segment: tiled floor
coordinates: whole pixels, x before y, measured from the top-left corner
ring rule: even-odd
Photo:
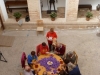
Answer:
[[[71,51],[75,50],[78,55],[79,59],[78,58],[78,63],[80,70],[82,74],[83,75],[100,75],[100,53],[99,55],[100,51],[100,36],[98,35],[97,34],[98,30],[97,29],[81,30],[82,29],[78,30],[67,30],[55,29],[56,33],[57,31],[58,38],[58,42],[60,42],[66,44],[67,48],[67,52],[70,51]],[[0,75],[19,75],[19,72],[22,71],[20,63],[20,60],[22,52],[25,51],[27,55],[33,50],[36,50],[36,46],[42,42],[45,41],[47,43],[46,36],[41,34],[37,36],[36,33],[36,31],[32,30],[34,31],[11,31],[5,30],[2,34],[2,35],[15,36],[15,39],[12,47],[0,47],[0,50],[8,62],[7,63],[0,61]],[[48,30],[46,28],[45,33],[45,35]]]

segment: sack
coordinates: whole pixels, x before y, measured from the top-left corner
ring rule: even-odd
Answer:
[[[25,18],[26,23],[27,22],[30,21],[29,15],[28,14]]]

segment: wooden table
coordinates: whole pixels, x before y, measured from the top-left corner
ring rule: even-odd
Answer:
[[[90,4],[80,4],[78,7],[78,9],[83,8],[89,8],[90,12],[92,9],[92,5]]]
[[[52,54],[47,54],[49,55],[40,55],[38,58],[38,62],[37,64],[32,66],[33,69],[36,70],[40,70],[38,73],[38,75],[42,75],[44,71],[47,71],[49,75],[50,73],[51,75],[51,71],[54,70],[60,71],[62,66],[63,64],[64,66],[64,63],[62,59],[62,58],[55,54],[54,53],[52,57]],[[49,58],[47,59],[51,58],[55,59],[59,62],[59,66],[56,68],[52,68],[50,72],[50,70],[48,71],[45,66],[41,65],[41,63],[39,61],[43,60],[43,59],[47,58]],[[44,64],[47,64],[47,62],[43,61]],[[49,65],[49,67],[52,67],[52,65]],[[47,60],[49,61],[51,60]],[[34,61],[33,60],[33,62],[34,62]],[[57,63],[56,64],[57,66]],[[56,75],[56,74],[55,73],[55,75]]]
[[[22,9],[26,9],[27,10],[28,9],[27,5],[27,1],[6,1],[5,4],[7,12],[10,10],[11,11],[13,10],[10,8],[8,7],[13,6],[27,6],[25,7],[21,7],[17,8],[19,7],[13,8],[13,9],[17,9],[15,8],[20,9],[18,8]]]

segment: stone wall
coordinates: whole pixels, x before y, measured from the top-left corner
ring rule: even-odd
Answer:
[[[28,8],[30,19],[30,21],[34,22],[35,21],[39,19],[40,19],[40,13],[41,13],[39,5],[40,5],[40,4],[39,0],[27,0]]]
[[[66,19],[62,18],[58,18],[54,21],[51,21],[50,18],[44,18],[42,19],[44,23],[44,27],[47,28],[51,28],[51,27],[55,28],[68,29],[84,29],[93,28],[100,27],[98,24],[98,22],[97,18],[94,18],[89,21],[86,21],[85,18],[77,18],[78,6],[79,0],[67,0],[66,3],[66,8],[67,12],[65,13],[66,17]],[[36,29],[37,25],[36,27],[36,21],[42,18],[40,18],[41,14],[40,16],[41,12],[40,7],[40,3],[39,1],[41,0],[27,0],[28,8],[30,19],[30,21],[28,22],[23,21],[23,22],[22,26],[19,26],[17,22],[13,19],[11,20],[9,19],[5,22],[4,23],[6,29],[14,29],[27,30],[32,29],[30,30],[35,29]]]
[[[66,20],[69,21],[76,21],[77,19],[78,6],[79,0],[68,0],[66,5],[66,9],[67,11],[65,15],[66,15]]]

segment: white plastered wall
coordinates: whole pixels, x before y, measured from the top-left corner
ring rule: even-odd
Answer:
[[[2,16],[5,22],[7,20],[8,18],[7,12],[5,7],[4,0],[0,0],[0,7]]]

